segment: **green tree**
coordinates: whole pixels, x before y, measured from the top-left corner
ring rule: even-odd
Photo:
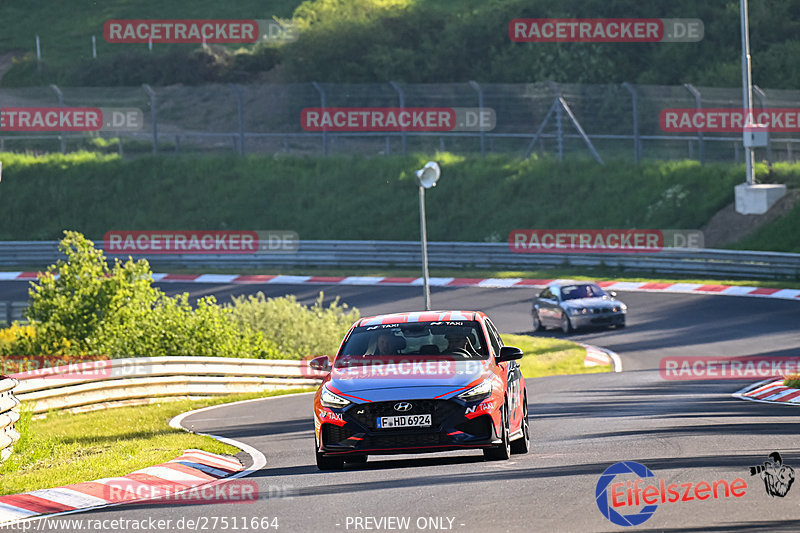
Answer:
[[[186,293],[171,297],[152,286],[152,274],[147,260],[121,262],[116,259],[110,267],[100,249],[78,232],[66,231],[59,248],[67,257],[51,266],[30,289],[31,303],[26,314],[37,332],[26,350],[34,349],[38,354],[103,355],[112,357],[186,355],[241,357],[273,357],[277,355],[273,344],[265,340],[261,333],[232,319],[232,311],[218,305],[214,297],[201,298],[193,309]]]

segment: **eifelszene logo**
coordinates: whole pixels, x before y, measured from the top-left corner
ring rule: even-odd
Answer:
[[[722,478],[712,482],[705,481],[667,484],[664,479],[656,479],[652,471],[642,464],[631,461],[615,463],[605,470],[598,480],[596,487],[596,501],[599,511],[612,523],[622,526],[635,526],[644,523],[655,513],[659,504],[734,497],[739,498],[746,494],[747,484],[743,478],[737,478],[730,482]],[[626,507],[632,508],[641,506],[641,508],[628,514],[622,514]],[[652,478],[658,482],[644,486],[644,478]],[[632,475],[635,479],[617,480],[617,476]]]

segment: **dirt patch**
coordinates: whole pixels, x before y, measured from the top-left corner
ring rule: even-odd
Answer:
[[[743,215],[736,212],[735,203],[731,203],[715,214],[707,224],[700,229],[704,232],[704,247],[709,248],[717,248],[737,242],[750,235],[763,225],[771,222],[789,212],[800,200],[800,190],[788,190],[786,195],[781,199],[766,213],[762,215]]]

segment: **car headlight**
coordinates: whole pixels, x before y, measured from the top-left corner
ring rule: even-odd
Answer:
[[[569,311],[570,314],[574,316],[582,314],[586,314],[588,312],[586,308],[571,308]]]
[[[486,379],[481,383],[460,394],[458,397],[463,400],[469,402],[485,398],[491,395],[493,387],[492,383],[490,379]]]
[[[341,408],[346,406],[350,404],[351,402],[340,396],[335,394],[329,390],[325,386],[323,388],[320,399],[323,406],[331,408]]]

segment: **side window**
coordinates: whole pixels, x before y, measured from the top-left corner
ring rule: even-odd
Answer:
[[[503,345],[498,333],[496,329],[492,323],[487,319],[485,323],[486,325],[489,336],[489,340],[491,344],[494,351],[495,355],[499,354],[500,347]]]
[[[554,296],[549,288],[545,288],[542,292],[539,297],[542,299],[554,299]]]

